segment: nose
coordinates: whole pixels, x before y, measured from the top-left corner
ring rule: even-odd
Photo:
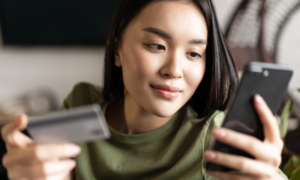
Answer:
[[[160,72],[161,75],[165,77],[175,79],[181,78],[183,77],[182,64],[182,60],[180,60],[184,58],[180,57],[180,53],[178,52],[176,53],[174,53],[169,56],[168,57],[165,63],[161,69]]]

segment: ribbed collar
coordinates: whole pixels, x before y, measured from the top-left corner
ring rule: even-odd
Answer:
[[[108,124],[110,132],[111,132],[111,140],[112,140],[125,144],[141,144],[146,143],[153,142],[157,140],[166,136],[178,128],[184,117],[186,113],[186,106],[184,106],[179,110],[174,114],[174,115],[166,124],[159,128],[155,130],[146,133],[129,135],[118,132],[115,130]],[[103,113],[105,117],[107,107],[112,101],[108,103],[106,103],[103,107]]]

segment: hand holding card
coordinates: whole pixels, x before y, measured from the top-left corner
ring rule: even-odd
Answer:
[[[13,121],[7,124],[1,128],[1,134],[6,146],[7,152],[2,159],[3,165],[7,171],[8,177],[10,179],[71,179],[71,173],[72,169],[76,166],[76,162],[72,158],[78,155],[81,151],[80,147],[77,145],[69,143],[58,143],[36,144],[32,139],[21,132],[23,130],[27,127],[28,119],[26,115],[20,115],[15,117]]]
[[[96,104],[92,105],[74,108],[66,111],[57,112],[38,117],[29,118],[29,121],[27,129],[29,133],[36,143],[61,143],[70,142],[74,143],[95,141],[96,140],[106,139],[110,137],[110,133],[106,122],[99,105]]]

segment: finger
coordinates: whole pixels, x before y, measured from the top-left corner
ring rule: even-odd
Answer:
[[[71,171],[76,165],[76,162],[73,160],[65,160],[63,161],[55,162],[51,162],[41,163],[29,166],[19,166],[14,168],[10,168],[9,171],[11,172],[10,174],[10,178],[13,179],[19,179],[23,178],[32,179],[44,178],[50,176],[54,176],[63,173],[67,173]]]
[[[213,135],[221,142],[229,145],[236,148],[248,153],[256,158],[256,159],[267,162],[270,164],[277,166],[279,165],[281,161],[280,154],[280,150],[278,151],[274,150],[274,147],[264,143],[258,139],[254,137],[228,129],[222,128],[215,128],[213,131]]]
[[[226,180],[248,180],[259,179],[255,176],[239,173],[232,173],[218,172],[214,172],[206,171],[207,175],[208,173],[209,175],[219,179]]]
[[[70,177],[70,172],[64,172],[66,173],[61,173],[56,175],[45,177],[47,178],[42,178],[32,179],[35,180],[68,180],[72,179]]]
[[[56,159],[61,159],[74,157],[79,154],[81,150],[80,147],[74,144],[41,144],[43,145],[38,145],[34,146],[24,149],[16,149],[7,154],[3,157],[3,165],[6,167],[11,167],[16,165],[17,164],[26,164],[34,162],[50,161],[57,162],[59,161]]]
[[[14,121],[4,126],[1,130],[1,134],[2,138],[6,144],[8,149],[16,147],[17,148],[23,148],[30,144],[33,144],[33,140],[27,136],[20,132],[20,131],[25,129],[27,127],[28,121],[27,116],[24,114],[17,116]]]
[[[262,162],[247,158],[240,156],[232,155],[218,152],[210,151],[206,151],[204,154],[205,159],[208,161],[224,166],[240,171],[246,172],[246,173],[254,176],[265,177],[272,177],[276,171],[273,167],[266,164]]]
[[[254,100],[254,106],[258,114],[263,125],[264,130],[265,140],[269,141],[273,143],[279,143],[280,139],[281,141],[280,134],[280,133],[278,125],[276,119],[270,109],[266,103],[260,95],[255,95]]]

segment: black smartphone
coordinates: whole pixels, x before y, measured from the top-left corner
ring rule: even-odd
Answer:
[[[279,107],[293,73],[292,68],[284,65],[266,63],[256,62],[252,62],[245,67],[243,74],[238,87],[236,91],[229,101],[226,115],[222,125],[222,127],[227,128],[242,133],[253,136],[261,140],[264,140],[263,126],[254,108],[253,99],[255,94],[260,94],[266,102],[274,115],[276,113]],[[252,158],[255,158],[247,153],[216,140],[212,149],[212,150]],[[206,169],[209,171],[231,171],[233,169],[209,162],[206,162]]]

